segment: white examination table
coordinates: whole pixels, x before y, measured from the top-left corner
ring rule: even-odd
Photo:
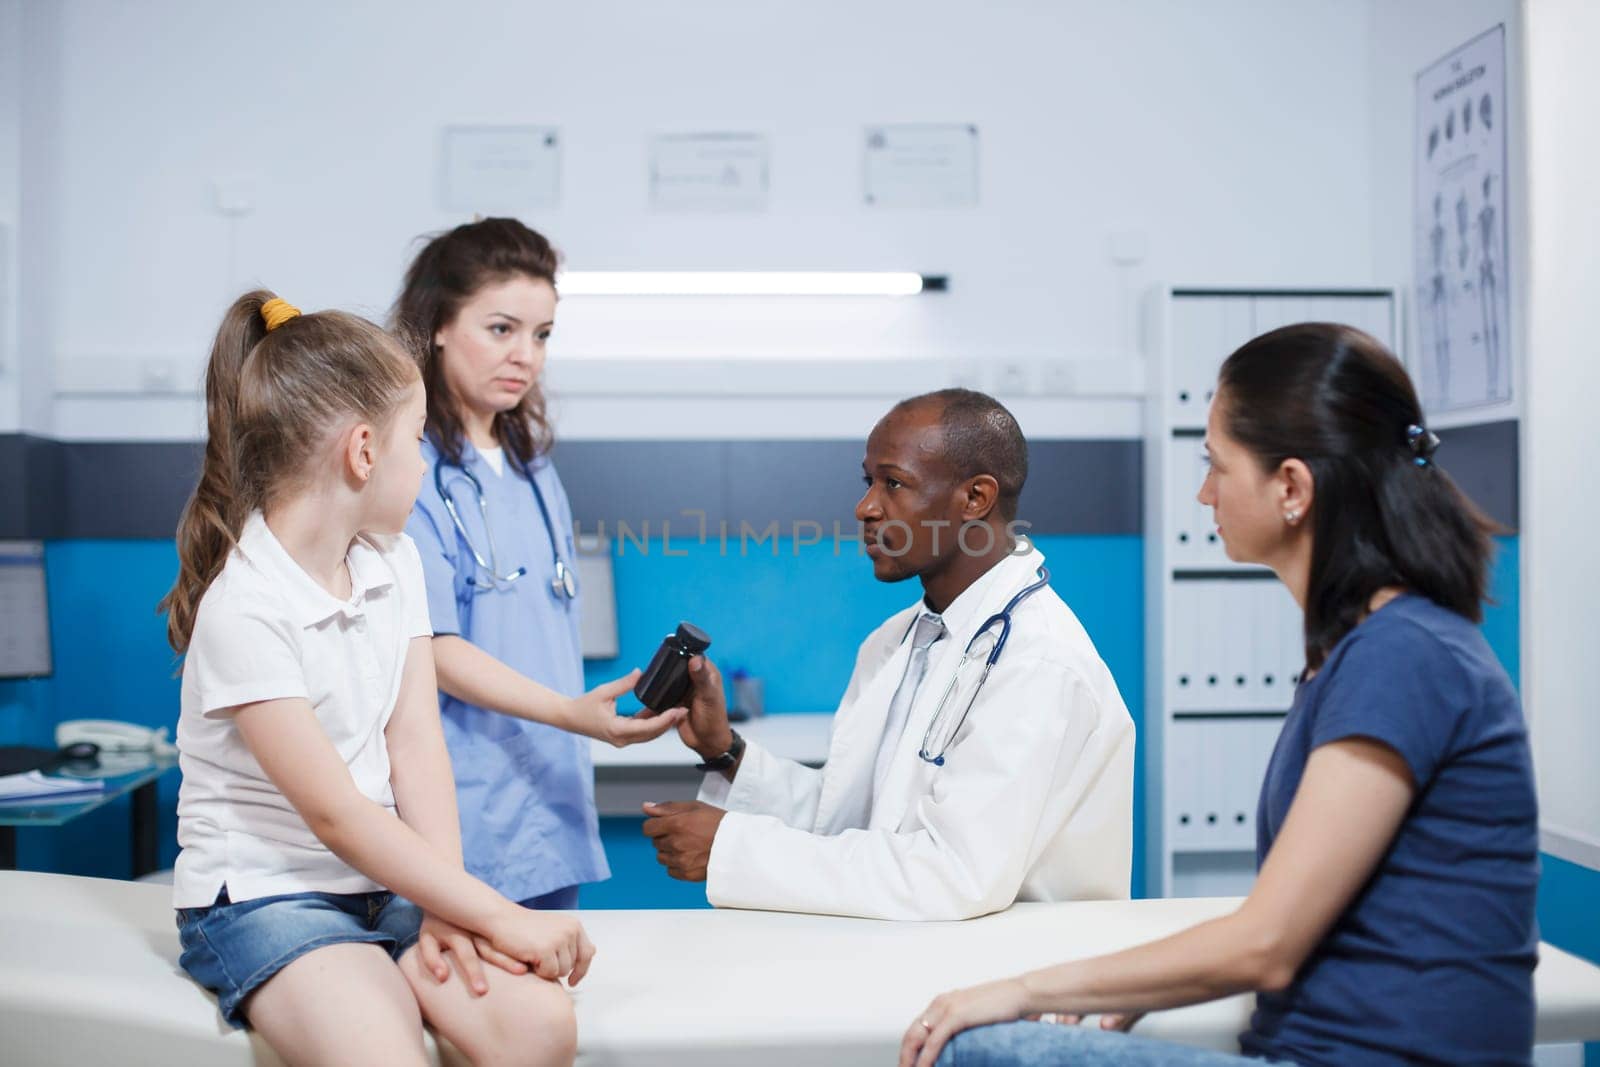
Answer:
[[[740,911],[591,911],[582,916],[599,950],[592,973],[575,994],[583,1065],[891,1065],[903,1029],[934,993],[1061,959],[1104,952],[1160,936],[1235,906],[1227,898],[1124,902],[1019,905],[1004,913],[961,923],[910,924]],[[36,1064],[240,1064],[277,1062],[264,1044],[223,1026],[212,999],[176,969],[178,946],[168,887],[24,872],[0,872],[0,1061],[12,1067]],[[1539,1042],[1564,1043],[1600,1039],[1600,969],[1546,945],[1536,974]],[[1246,1025],[1251,998],[1240,997],[1147,1017],[1138,1029],[1145,1034],[1216,1048],[1235,1048],[1234,1035]]]

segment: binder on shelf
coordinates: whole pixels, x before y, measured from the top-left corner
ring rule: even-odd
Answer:
[[[1203,393],[1207,407],[1213,397],[1216,380],[1226,357],[1256,335],[1253,325],[1252,302],[1248,296],[1221,297],[1219,301],[1223,308],[1223,332],[1207,370]],[[1202,424],[1206,415],[1202,411]]]
[[[1172,373],[1169,378],[1169,398],[1175,423],[1179,425],[1203,425],[1208,400],[1201,397],[1207,387],[1205,370],[1209,359],[1209,349],[1220,340],[1223,332],[1222,308],[1216,302],[1204,299],[1179,298],[1173,301],[1171,309],[1172,339]]]
[[[1200,822],[1198,818],[1197,783],[1198,762],[1194,748],[1195,740],[1193,726],[1198,724],[1176,723],[1170,735],[1170,743],[1167,754],[1168,800],[1166,807],[1168,815],[1166,831],[1175,848],[1194,848],[1199,841]]]
[[[1283,701],[1285,711],[1291,703],[1305,665],[1303,615],[1300,608],[1286,588],[1280,586],[1278,603],[1280,614],[1278,624],[1281,635],[1279,669],[1289,683],[1289,688]]]
[[[1292,696],[1292,686],[1282,669],[1286,646],[1291,636],[1285,630],[1282,603],[1287,594],[1280,582],[1265,583],[1260,593],[1254,624],[1259,643],[1254,676],[1259,707],[1270,710],[1286,710]]]
[[[1201,686],[1200,676],[1202,655],[1199,635],[1191,624],[1193,595],[1186,583],[1178,583],[1171,591],[1171,617],[1168,621],[1166,646],[1169,684],[1168,693],[1169,706],[1175,709],[1187,709],[1199,706]]]
[[[1253,309],[1253,336],[1258,336],[1282,327],[1313,320],[1315,316],[1312,307],[1312,299],[1305,296],[1289,295],[1255,296],[1252,301]]]
[[[1289,636],[1284,629],[1284,614],[1281,603],[1281,587],[1265,589],[1258,604],[1254,627],[1259,636],[1259,653],[1255,665],[1255,678],[1262,707],[1272,709],[1286,709],[1292,695],[1292,686],[1282,668]]]
[[[1195,627],[1199,635],[1200,662],[1199,671],[1204,708],[1219,709],[1227,705],[1225,651],[1227,640],[1218,609],[1216,593],[1217,581],[1198,581],[1191,583],[1195,591],[1192,607],[1196,617]]]
[[[1166,484],[1168,514],[1171,518],[1171,541],[1169,547],[1174,560],[1188,562],[1198,558],[1201,531],[1196,525],[1194,508],[1186,501],[1185,490],[1192,473],[1200,467],[1198,463],[1191,464],[1199,449],[1198,442],[1192,438],[1174,439],[1170,454]]]
[[[1211,509],[1199,502],[1198,495],[1206,473],[1203,437],[1185,437],[1174,439],[1167,483],[1168,501],[1176,528],[1172,545],[1173,560],[1187,566],[1204,567],[1225,564],[1227,560],[1212,522]]]
[[[1226,627],[1234,632],[1224,666],[1226,691],[1229,695],[1229,706],[1252,710],[1259,705],[1258,687],[1254,680],[1260,634],[1255,624],[1258,613],[1257,604],[1263,599],[1257,582],[1229,582],[1222,587],[1227,601],[1225,612],[1219,619],[1219,628]]]
[[[1216,723],[1225,729],[1218,732],[1219,743],[1224,747],[1225,756],[1221,762],[1225,777],[1217,798],[1219,813],[1218,847],[1230,849],[1248,849],[1254,844],[1249,832],[1248,811],[1239,801],[1243,795],[1253,791],[1258,780],[1252,777],[1253,754],[1251,744],[1254,730],[1258,724],[1257,720],[1244,719]]]
[[[1217,800],[1218,792],[1224,787],[1222,769],[1218,764],[1219,757],[1216,724],[1208,719],[1195,722],[1197,759],[1196,821],[1198,828],[1197,836],[1202,847],[1215,848],[1218,840],[1218,828],[1221,817]]]
[[[1347,296],[1330,295],[1317,297],[1313,302],[1312,319],[1349,325],[1369,333],[1390,348],[1394,349],[1392,302],[1388,295],[1355,294]]]

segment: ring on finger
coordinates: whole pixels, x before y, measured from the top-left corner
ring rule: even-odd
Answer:
[[[933,1028],[933,1024],[925,1017],[920,1020],[921,1024],[925,1031],[931,1032]]]

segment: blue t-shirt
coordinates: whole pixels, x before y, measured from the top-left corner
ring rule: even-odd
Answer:
[[[1517,694],[1481,634],[1468,620],[1420,596],[1397,597],[1352,630],[1332,650],[1320,672],[1298,690],[1266,772],[1258,810],[1258,867],[1280,832],[1312,749],[1346,738],[1369,737],[1395,750],[1408,764],[1417,790],[1414,802],[1377,869],[1282,992],[1260,994],[1250,1030],[1240,1036],[1245,1053],[1304,1064],[1529,1064],[1534,1018],[1532,979],[1538,941],[1534,903],[1539,874],[1536,796],[1527,734]]]

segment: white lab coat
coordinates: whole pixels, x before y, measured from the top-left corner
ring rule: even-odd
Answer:
[[[873,799],[873,771],[890,704],[911,652],[906,632],[922,606],[920,602],[891,617],[865,640],[835,721],[826,766],[814,770],[749,744],[734,782],[708,773],[699,799],[728,809],[709,854],[707,896],[715,906],[793,911],[903,920],[956,920],[1004,909],[1017,900],[1125,899],[1130,881],[1134,728],[1113,679],[1077,618],[1050,587],[1042,588],[1015,609],[1009,641],[941,768],[918,757],[920,742],[965,646],[979,626],[1032,580],[1044,557],[1037,551],[1003,559],[959,596],[942,615],[949,634],[932,647],[929,665],[901,737],[879,796]]]

